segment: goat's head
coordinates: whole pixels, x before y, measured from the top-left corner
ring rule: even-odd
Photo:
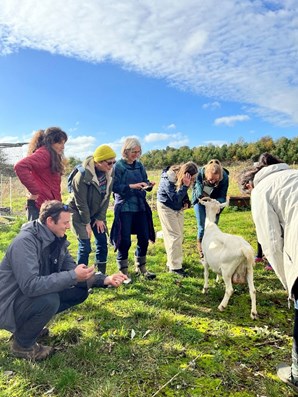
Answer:
[[[200,204],[205,206],[207,211],[207,209],[209,209],[216,214],[218,214],[222,208],[223,208],[228,204],[227,202],[221,203],[219,203],[216,199],[212,199],[208,197],[206,197],[198,200]]]

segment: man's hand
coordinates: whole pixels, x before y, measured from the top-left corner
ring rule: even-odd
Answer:
[[[83,264],[79,264],[74,270],[76,274],[77,280],[79,282],[85,281],[92,277],[95,272],[95,268],[94,265],[89,267]]]
[[[124,280],[128,279],[129,278],[125,275],[121,273],[117,273],[106,277],[104,281],[104,285],[110,285],[114,287],[118,287],[122,284]]]

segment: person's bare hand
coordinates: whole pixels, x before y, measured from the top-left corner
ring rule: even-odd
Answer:
[[[185,175],[184,175],[182,180],[184,185],[188,187],[190,186],[191,180],[191,175],[189,173],[185,173]]]
[[[147,184],[146,182],[138,182],[140,183],[131,184],[128,186],[132,189],[137,189],[139,190],[148,185]]]
[[[100,220],[95,220],[94,225],[93,223],[93,227],[96,226],[98,234],[99,233],[104,233],[106,231],[106,227],[104,221]]]
[[[76,274],[77,280],[79,282],[88,280],[91,276],[92,277],[95,272],[95,268],[94,265],[88,267],[84,264],[79,264],[74,270]]]
[[[92,229],[90,223],[86,225],[86,230],[89,240],[91,238],[92,234]]]
[[[28,200],[35,200],[39,197],[38,196],[36,193],[35,195],[30,193],[29,191],[26,196]]]
[[[104,281],[104,285],[110,285],[114,287],[119,287],[123,282],[123,281],[128,279],[129,278],[125,275],[121,273],[116,273],[106,277]]]

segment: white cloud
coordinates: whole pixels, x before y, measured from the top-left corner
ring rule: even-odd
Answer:
[[[87,0],[83,2],[76,0],[50,0],[36,1],[2,0],[0,12],[0,54],[8,54],[22,48],[39,49],[94,62],[111,61],[121,65],[125,68],[158,78],[164,78],[172,85],[220,100],[245,103],[265,119],[277,123],[298,123],[298,65],[297,58],[298,36],[297,32],[298,20],[297,0],[271,0],[266,1],[236,0],[222,1],[218,7],[218,0],[201,1],[199,7],[197,0],[165,0],[158,2],[147,0],[112,0]]]
[[[170,124],[165,128],[168,129],[176,129],[176,125],[173,123],[171,124]]]
[[[203,110],[204,109],[208,109],[215,110],[221,107],[220,103],[216,101],[208,103],[206,103],[202,105]]]
[[[69,136],[68,140],[65,146],[65,156],[67,157],[71,157],[71,156],[79,158],[83,160],[86,157],[92,154],[96,147],[96,138],[92,136],[79,136],[75,137]]]
[[[162,133],[150,133],[144,137],[144,141],[148,143],[152,143],[152,142],[168,140],[171,136],[170,134]]]
[[[185,138],[178,140],[170,141],[168,144],[168,146],[175,148],[178,148],[184,146],[189,146],[189,139],[185,137]]]
[[[235,115],[231,116],[228,116],[222,117],[215,119],[214,124],[217,125],[221,125],[223,124],[229,126],[234,126],[236,122],[240,122],[247,121],[250,119],[249,116],[245,115]]]

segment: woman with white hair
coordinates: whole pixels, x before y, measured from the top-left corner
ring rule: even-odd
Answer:
[[[117,263],[120,271],[127,276],[128,272],[128,255],[131,244],[131,234],[137,234],[137,246],[135,252],[135,259],[136,273],[141,274],[148,279],[153,279],[157,276],[146,269],[146,258],[149,241],[155,241],[155,235],[152,218],[152,212],[146,200],[146,191],[151,190],[155,183],[149,182],[146,171],[143,164],[138,160],[142,152],[140,142],[135,138],[127,138],[124,142],[121,153],[123,158],[116,162],[114,172],[114,181],[113,190],[115,199],[114,214],[114,220],[111,231],[111,242],[118,251],[117,256]]]

